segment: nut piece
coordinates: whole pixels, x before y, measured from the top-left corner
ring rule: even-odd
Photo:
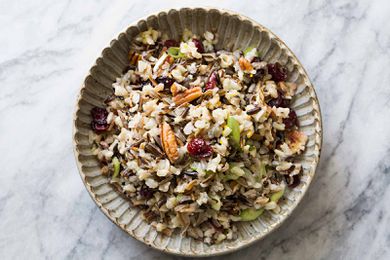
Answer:
[[[246,59],[242,57],[239,60],[239,64],[241,69],[244,71],[252,71],[253,69],[253,67],[251,63]]]
[[[188,89],[182,93],[180,93],[173,97],[173,100],[176,105],[179,105],[190,102],[200,97],[203,93],[202,94],[202,89],[199,87],[195,87],[191,89]]]
[[[184,92],[188,89],[187,88],[176,82],[174,82],[171,86],[170,90],[171,90],[172,95],[175,96],[180,93]]]
[[[293,153],[298,153],[298,154],[305,149],[305,145],[308,139],[308,137],[302,132],[294,130],[294,131],[289,132],[287,135],[288,139],[286,143],[287,143]]]
[[[293,96],[295,93],[297,88],[297,84],[296,84],[292,82],[278,82],[278,86],[285,94],[289,96]]]
[[[169,124],[168,124],[164,121],[161,126],[161,139],[164,150],[168,158],[172,163],[176,161],[179,157],[178,151],[176,138],[172,129]]]

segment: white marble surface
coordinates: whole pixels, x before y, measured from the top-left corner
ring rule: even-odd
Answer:
[[[77,93],[83,77],[104,46],[132,21],[153,12],[172,7],[203,5],[222,7],[237,11],[255,19],[275,32],[286,42],[304,64],[316,87],[323,113],[324,141],[321,163],[314,181],[307,195],[293,215],[275,232],[259,243],[221,259],[390,259],[390,85],[390,2],[386,0],[344,1],[321,1],[314,0],[292,1],[214,0],[180,1],[91,1],[10,1],[0,0],[0,163],[2,167],[0,177],[0,259],[170,259],[174,258],[149,248],[129,237],[106,218],[95,205],[87,193],[77,172],[72,150],[72,115]]]

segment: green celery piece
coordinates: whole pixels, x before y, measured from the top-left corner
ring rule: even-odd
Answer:
[[[259,168],[259,176],[261,180],[262,178],[262,177],[266,175],[266,165],[264,163],[260,163]]]
[[[184,57],[184,54],[180,52],[180,48],[178,47],[170,47],[167,51],[168,54],[174,58],[180,58]]]
[[[230,163],[229,165],[229,169],[227,173],[224,177],[225,180],[237,180],[237,179],[245,174],[245,171],[236,163]]]
[[[241,211],[240,215],[241,221],[251,221],[256,219],[264,212],[264,208],[259,209],[257,210],[252,208],[248,208]]]
[[[234,118],[230,116],[229,116],[227,120],[227,126],[232,130],[230,134],[229,135],[229,139],[235,148],[240,148],[240,131],[239,122]]]
[[[183,195],[182,194],[178,194],[176,197],[176,201],[180,202],[183,197]]]
[[[251,51],[254,47],[247,47],[243,52],[244,56]]]
[[[244,56],[246,56],[246,54],[253,50],[255,47],[247,47],[243,52]],[[258,57],[259,57],[261,53],[258,51],[256,53],[257,58]]]
[[[210,202],[211,206],[214,210],[219,211],[222,205],[222,204],[219,198],[215,197],[210,197],[212,198]]]
[[[114,169],[114,172],[112,177],[115,178],[119,175],[120,169],[120,163],[117,157],[114,157],[112,160],[113,165]]]
[[[250,166],[251,171],[256,174],[256,179],[257,181],[261,181],[261,180],[266,174],[266,165],[260,161],[259,160],[255,160],[253,165]]]
[[[277,192],[272,194],[270,198],[271,201],[276,202],[282,197],[284,193],[284,189],[282,190],[281,190]]]

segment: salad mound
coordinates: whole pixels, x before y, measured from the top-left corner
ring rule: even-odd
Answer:
[[[296,84],[288,81],[288,69],[279,63],[269,63],[261,59],[261,53],[254,47],[232,52],[214,49],[219,37],[209,31],[200,37],[185,29],[180,42],[170,38],[151,28],[138,35],[132,44],[128,59],[128,65],[123,74],[113,85],[113,94],[106,98],[105,107],[96,107],[91,110],[92,120],[90,138],[93,143],[93,152],[101,163],[101,173],[110,178],[112,184],[129,199],[132,205],[141,209],[144,219],[162,233],[169,236],[176,231],[211,244],[236,238],[236,222],[255,220],[266,211],[279,213],[281,209],[279,204],[287,190],[299,185],[303,167],[293,159],[305,150],[307,136],[299,130],[297,115],[290,105],[297,88]]]

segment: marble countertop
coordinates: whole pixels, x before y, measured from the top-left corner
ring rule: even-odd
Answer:
[[[307,70],[316,88],[323,114],[324,140],[321,162],[316,177],[304,199],[292,216],[276,231],[263,240],[250,247],[218,259],[390,259],[390,86],[390,29],[389,24],[390,2],[385,0],[297,1],[250,1],[242,0],[218,1],[214,0],[138,1],[11,1],[1,0],[0,5],[0,161],[2,167],[0,179],[0,259],[180,259],[151,249],[129,237],[106,218],[95,205],[86,191],[78,174],[72,150],[72,116],[79,87],[87,71],[101,51],[115,36],[131,22],[151,13],[172,7],[195,6],[209,6],[222,7],[242,13],[258,21],[279,35],[297,55]]]

